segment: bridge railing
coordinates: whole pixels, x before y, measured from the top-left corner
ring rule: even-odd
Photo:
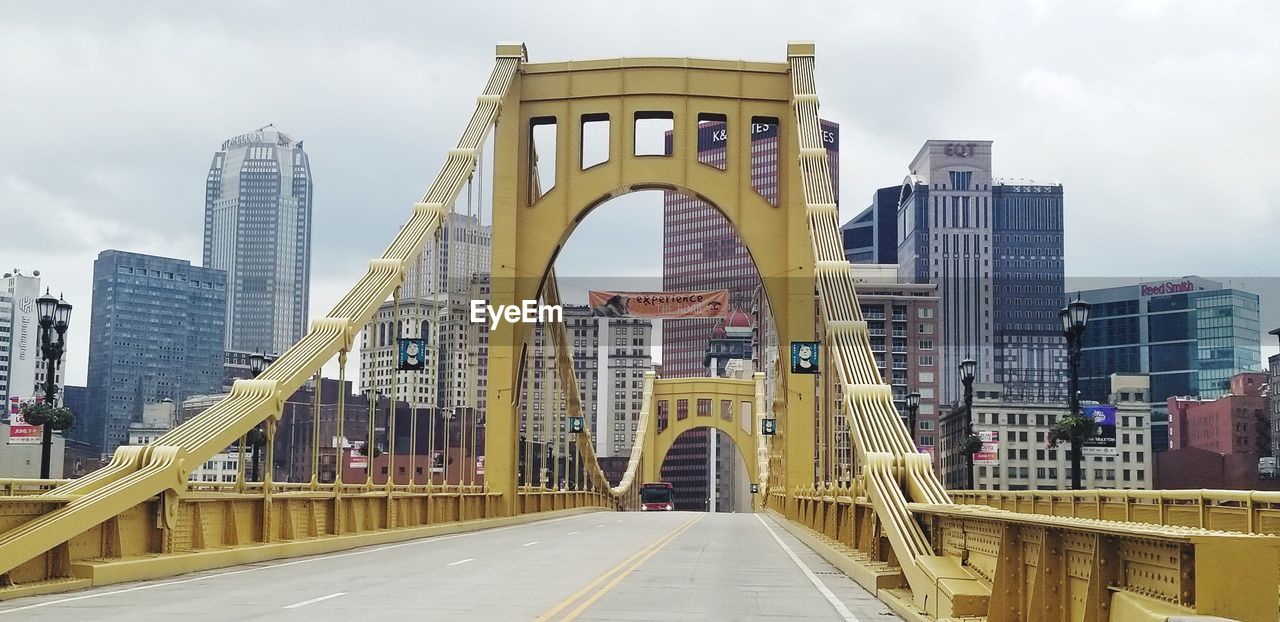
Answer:
[[[69,481],[68,479],[45,479],[23,478],[0,478],[0,496],[20,496],[44,494]]]
[[[957,503],[988,506],[1021,513],[1135,522],[1157,525],[1191,527],[1256,534],[1280,535],[1280,491],[1205,490],[1094,490],[1070,491],[953,491],[949,493]]]

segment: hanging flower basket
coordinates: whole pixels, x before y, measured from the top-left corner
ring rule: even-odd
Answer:
[[[71,429],[75,421],[74,415],[69,409],[44,403],[36,403],[28,402],[21,405],[21,411],[24,419],[29,425],[42,426],[48,426],[55,431],[61,431]]]
[[[982,450],[983,442],[979,436],[975,434],[971,434],[959,441],[959,450],[962,455],[972,455]]]
[[[1063,417],[1050,427],[1048,437],[1048,447],[1053,448],[1062,443],[1082,442],[1095,436],[1098,432],[1098,425],[1090,418],[1080,415],[1068,415]]]

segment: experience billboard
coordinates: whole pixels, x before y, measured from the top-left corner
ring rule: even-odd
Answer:
[[[589,302],[594,317],[667,319],[680,318],[708,318],[723,317],[729,309],[729,290],[719,290],[668,292],[641,292],[589,291]]]

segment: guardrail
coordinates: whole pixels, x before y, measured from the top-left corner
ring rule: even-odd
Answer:
[[[1207,529],[1256,534],[1280,535],[1280,491],[1200,490],[1096,490],[1074,491],[948,491],[955,503],[988,506],[1021,513],[1134,522],[1166,526],[1198,527]]]
[[[0,479],[0,497],[9,496],[22,496],[42,494],[51,490],[56,487],[69,481],[68,479],[39,479],[17,478]]]

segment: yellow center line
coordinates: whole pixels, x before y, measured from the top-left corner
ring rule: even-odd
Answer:
[[[667,545],[693,526],[704,515],[700,515],[684,525],[654,546],[648,549],[642,557],[612,579],[589,598],[585,600],[563,618],[560,622],[570,622],[575,619],[584,611],[612,589],[628,575]]]
[[[702,517],[699,515],[684,524],[669,534],[647,546],[624,560],[565,599],[537,618],[535,622],[545,622],[549,620],[555,615],[572,604],[595,587],[626,567],[634,561],[651,551],[655,551],[677,536]]]

